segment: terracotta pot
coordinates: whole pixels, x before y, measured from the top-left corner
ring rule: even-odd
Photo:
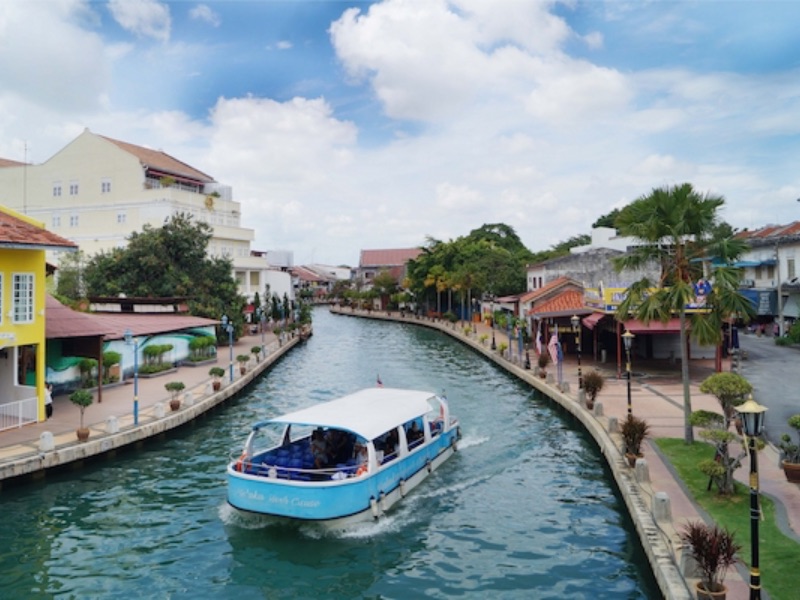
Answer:
[[[221,381],[216,381],[212,382],[213,391],[219,391],[221,388]]]
[[[638,454],[627,453],[626,451],[625,456],[626,458],[630,467],[634,469],[637,458],[643,457],[642,453],[637,455]]]
[[[76,430],[76,434],[79,441],[84,442],[89,439],[90,432],[89,428],[83,427],[84,428],[79,428]]]
[[[727,591],[727,587],[723,584],[721,586],[722,589],[718,591],[712,591],[706,590],[702,582],[696,582],[695,587],[698,600],[725,600]]]
[[[594,406],[594,400],[591,400],[587,398],[586,401],[586,406],[587,410],[593,410]]]
[[[784,460],[782,462],[782,466],[785,474],[788,481],[792,483],[800,483],[800,463],[791,463]]]
[[[181,400],[177,399],[171,399],[170,402],[170,407],[172,411],[178,411],[181,405]]]
[[[240,368],[240,374],[242,375],[246,374],[246,367],[242,366]]]

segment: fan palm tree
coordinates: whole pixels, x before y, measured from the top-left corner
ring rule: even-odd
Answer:
[[[698,193],[689,183],[655,189],[648,195],[640,197],[622,210],[615,223],[621,235],[632,237],[642,243],[614,261],[617,270],[645,268],[654,264],[659,265],[660,276],[657,281],[644,277],[628,286],[625,300],[618,306],[617,315],[622,322],[633,316],[646,324],[653,320],[666,322],[677,313],[680,325],[681,374],[683,384],[685,439],[686,444],[694,442],[693,429],[690,421],[691,401],[688,356],[687,306],[694,305],[697,310],[691,314],[691,334],[702,344],[720,345],[722,338],[722,323],[733,315],[749,318],[753,311],[750,301],[738,292],[739,270],[731,266],[731,262],[746,249],[746,245],[732,236],[729,228],[720,225],[717,211],[724,203],[724,197]],[[697,280],[707,278],[712,281],[702,308],[697,306]]]

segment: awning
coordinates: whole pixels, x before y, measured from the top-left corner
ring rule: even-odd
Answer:
[[[590,330],[593,330],[599,321],[607,315],[604,313],[599,313],[595,312],[582,319],[583,326]]]
[[[677,318],[673,318],[665,323],[658,320],[652,320],[646,325],[640,321],[635,319],[631,319],[621,323],[623,328],[634,334],[657,334],[680,333],[680,320]],[[687,329],[690,327],[688,318],[686,322]]]

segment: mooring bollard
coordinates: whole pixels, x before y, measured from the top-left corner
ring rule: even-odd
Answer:
[[[55,447],[53,434],[49,431],[45,431],[40,434],[40,438],[39,449],[42,452],[48,452],[53,451]]]
[[[648,464],[646,458],[637,458],[635,464],[634,470],[636,479],[640,483],[649,483],[650,481]]]
[[[602,402],[596,401],[595,402],[593,410],[593,413],[595,417],[602,417],[604,414],[604,410]]]
[[[611,434],[619,433],[619,422],[617,417],[608,417],[608,433]]]
[[[106,432],[110,434],[114,434],[119,432],[119,425],[117,417],[112,415],[107,417],[106,422]]]
[[[154,414],[157,419],[163,418],[165,415],[165,405],[163,402],[159,402],[153,405]]]
[[[660,491],[655,494],[653,505],[653,512],[654,516],[657,521],[668,522],[672,520],[670,499],[666,492]]]

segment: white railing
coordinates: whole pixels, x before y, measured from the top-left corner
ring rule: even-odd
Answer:
[[[37,408],[38,401],[37,397],[32,397],[23,400],[0,404],[0,431],[20,427],[26,424],[37,422]]]

